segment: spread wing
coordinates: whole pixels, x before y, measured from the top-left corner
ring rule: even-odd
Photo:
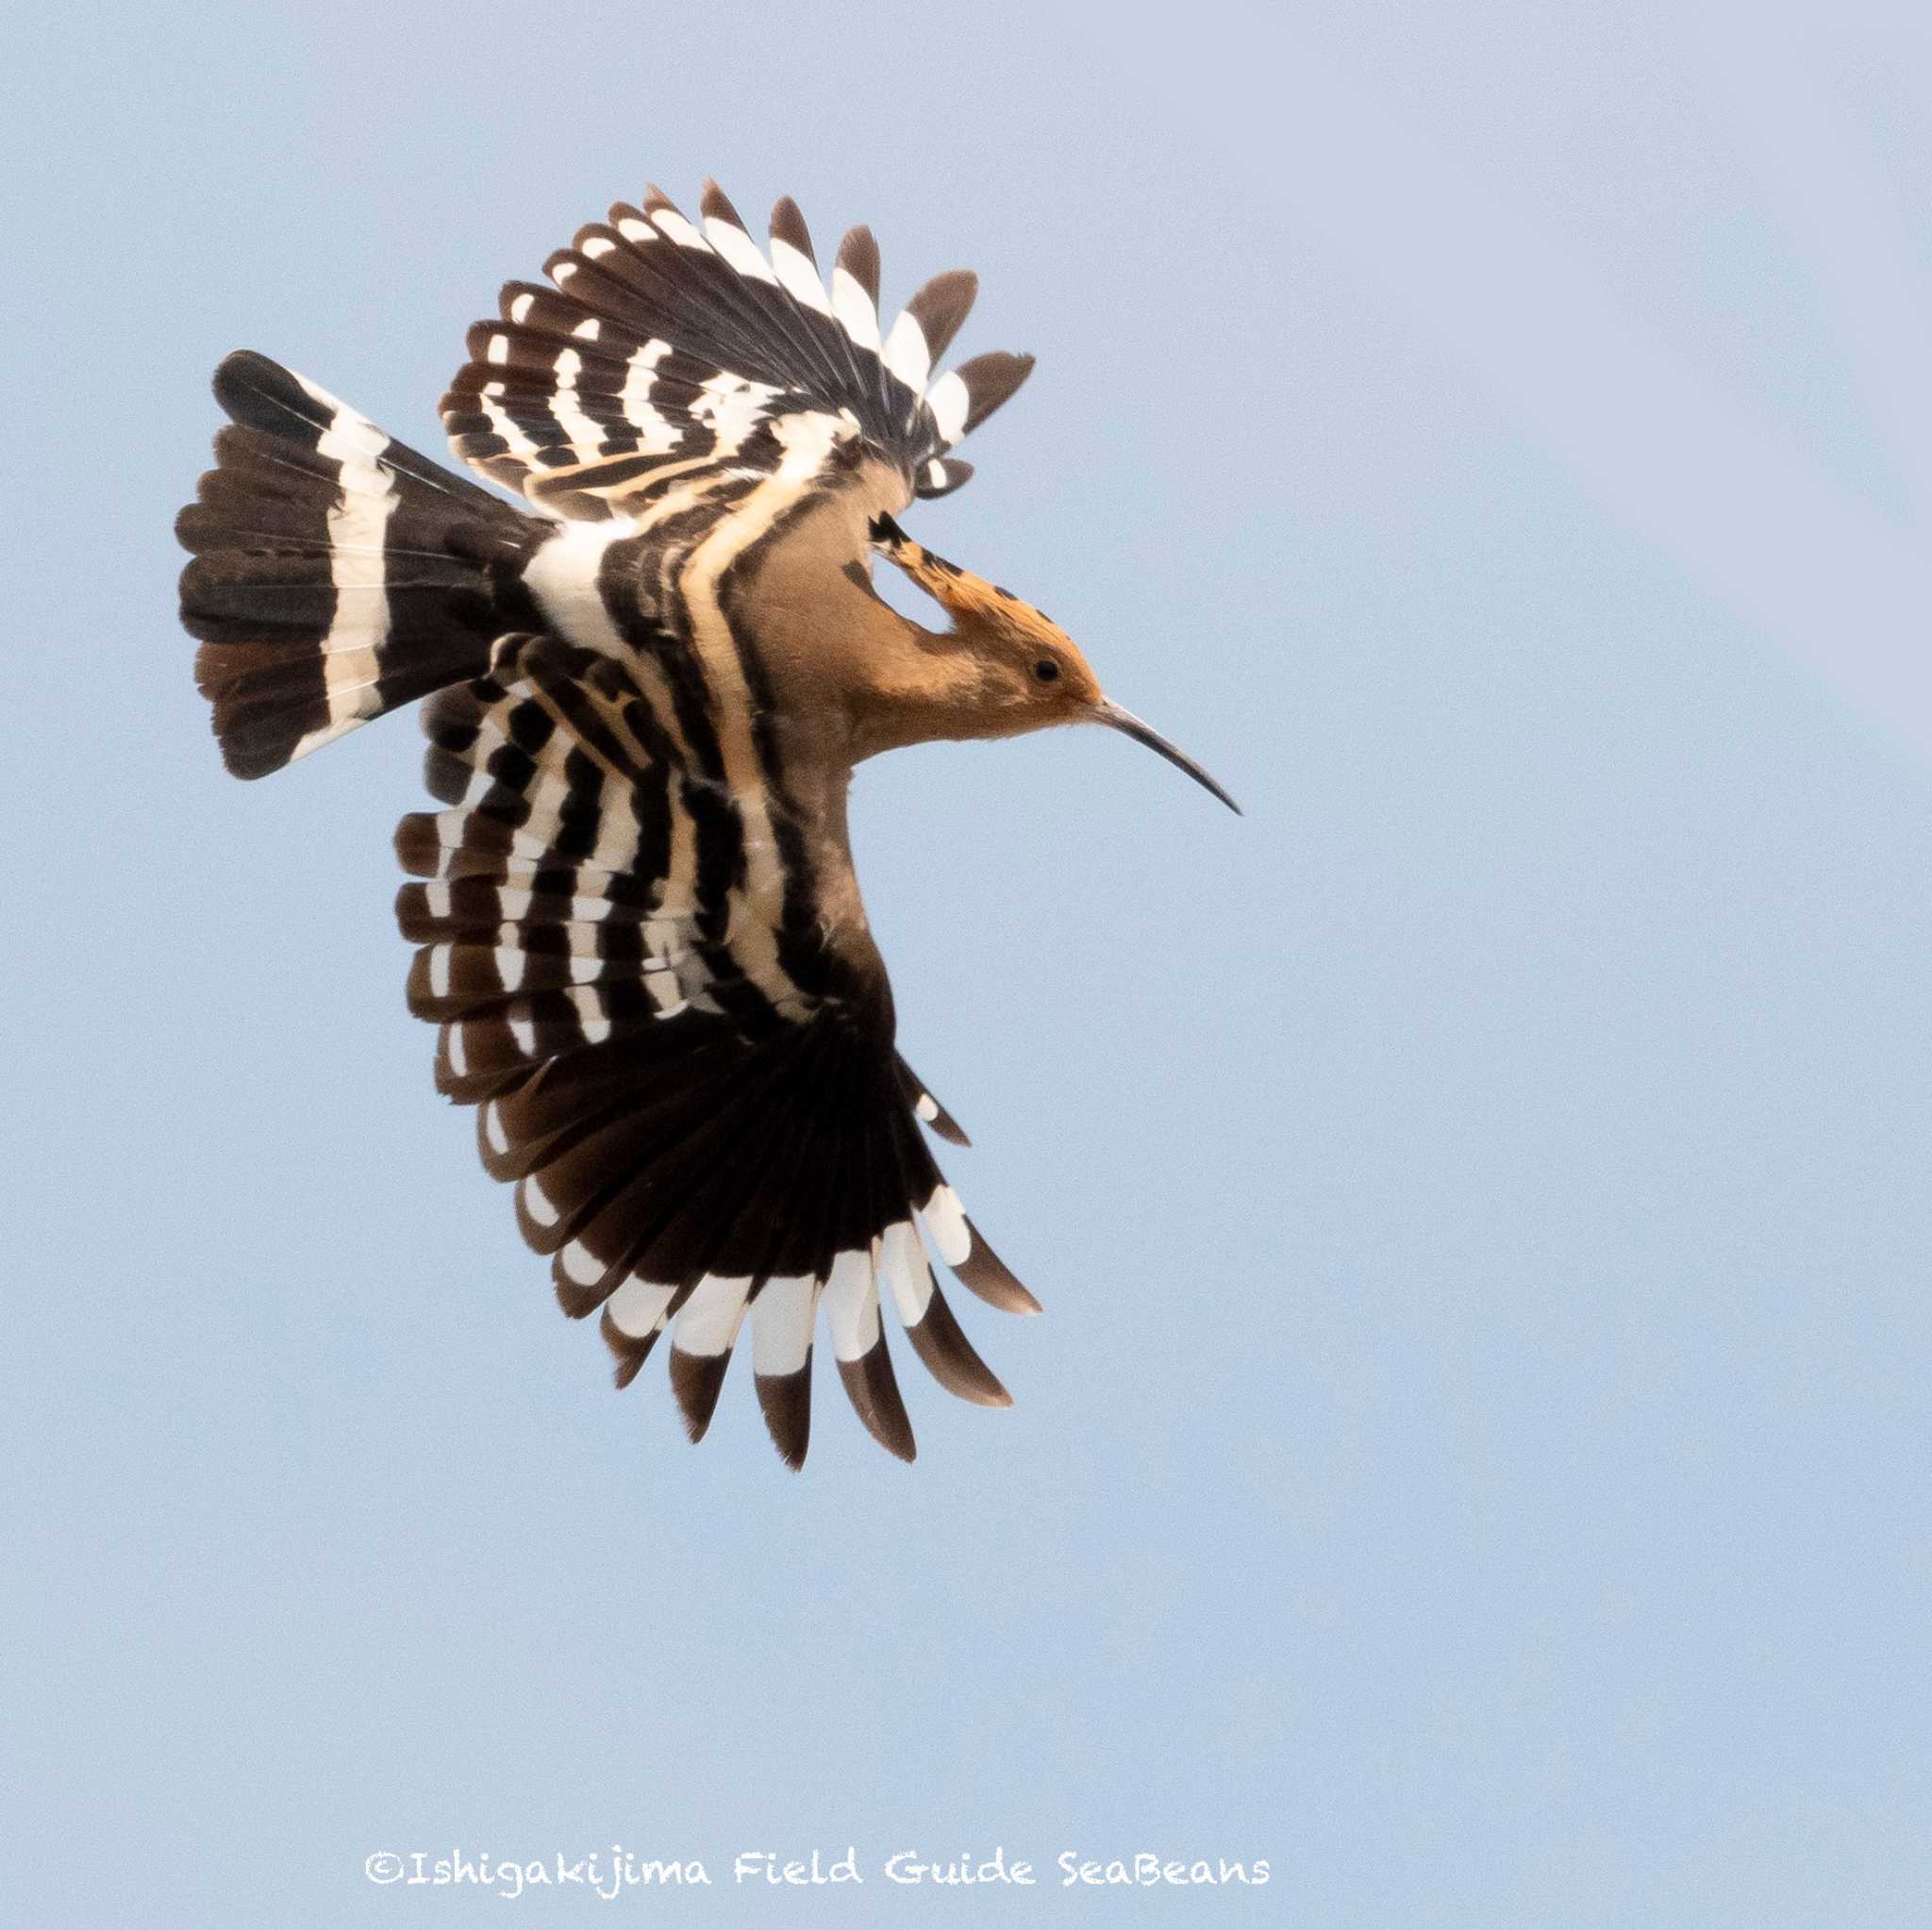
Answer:
[[[909,1459],[914,1446],[881,1326],[881,1296],[891,1300],[917,1352],[945,1387],[977,1403],[1005,1406],[1006,1394],[966,1340],[934,1279],[926,1245],[977,1294],[1014,1311],[1038,1307],[979,1238],[932,1160],[918,1122],[951,1126],[894,1052],[890,990],[858,907],[842,824],[820,822],[778,789],[749,801],[709,771],[702,721],[650,661],[625,662],[541,634],[500,638],[485,675],[429,700],[427,783],[447,809],[405,818],[396,841],[403,866],[425,881],[403,888],[397,916],[417,951],[408,985],[411,1009],[441,1026],[437,1081],[453,1100],[478,1106],[481,1155],[491,1173],[516,1186],[518,1222],[530,1245],[550,1256],[558,1299],[575,1317],[598,1311],[624,1386],[668,1329],[673,1386],[693,1439],[708,1424],[735,1340],[749,1312],[758,1396],[775,1445],[794,1467],[807,1453],[813,1333],[821,1302],[843,1384],[863,1423],[888,1449]]]
[[[797,454],[847,445],[847,464],[861,451],[887,464],[904,486],[898,503],[949,492],[973,472],[948,452],[1016,389],[1033,365],[1031,357],[989,353],[936,377],[936,365],[971,308],[977,278],[960,270],[929,280],[885,332],[878,317],[879,253],[869,229],[854,228],[841,241],[827,291],[796,205],[784,199],[772,214],[769,254],[758,247],[715,182],[706,187],[700,225],[690,222],[654,188],[640,209],[622,203],[544,264],[553,287],[513,281],[502,291],[500,320],[476,324],[467,340],[470,356],[442,402],[443,421],[457,454],[547,511],[576,521],[644,516],[670,490],[702,502],[713,478],[756,481],[787,466],[806,482],[816,466]]]

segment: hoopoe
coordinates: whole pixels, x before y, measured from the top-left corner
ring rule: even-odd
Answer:
[[[878,249],[863,226],[844,236],[826,288],[797,207],[779,202],[764,252],[713,183],[693,225],[655,189],[548,258],[548,284],[508,283],[441,406],[455,454],[527,500],[525,510],[413,452],[308,381],[249,351],[227,357],[213,382],[227,416],[196,501],[181,512],[181,608],[227,769],[257,778],[414,699],[426,698],[427,787],[446,809],[405,816],[396,836],[411,1011],[439,1026],[438,1088],[477,1110],[482,1162],[514,1189],[518,1223],[573,1317],[597,1312],[624,1387],[668,1329],[671,1380],[691,1438],[703,1437],[747,1311],[758,1401],[782,1458],[801,1467],[808,1445],[810,1364],[820,1303],[845,1391],[871,1434],[908,1461],[915,1447],[880,1322],[882,1294],[937,1380],[973,1403],[1009,1406],[937,1287],[926,1248],[979,1297],[1012,1312],[1040,1310],[944,1184],[920,1128],[963,1146],[965,1136],[896,1052],[892,998],[853,873],[846,796],[855,765],[895,746],[1095,722],[1134,736],[1233,805],[1203,770],[1104,693],[1080,649],[1037,608],[921,547],[895,522],[913,499],[946,495],[972,473],[951,451],[1026,377],[1032,358],[987,353],[934,376],[977,291],[970,272],[938,275],[881,334]],[[875,554],[906,572],[952,619],[938,632],[897,614],[872,587]]]

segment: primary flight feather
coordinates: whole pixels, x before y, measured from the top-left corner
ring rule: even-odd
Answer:
[[[447,808],[403,819],[398,920],[415,953],[409,1008],[439,1026],[438,1088],[476,1108],[484,1166],[515,1187],[517,1220],[572,1316],[597,1314],[624,1386],[668,1330],[672,1385],[691,1438],[703,1436],[746,1315],[759,1406],[780,1455],[799,1467],[808,1445],[810,1364],[821,1307],[843,1385],[865,1426],[897,1456],[915,1452],[880,1320],[885,1300],[941,1384],[979,1405],[1009,1404],[939,1290],[927,1249],[978,1296],[1014,1312],[1039,1306],[991,1252],[938,1171],[920,1127],[965,1140],[896,1052],[891,995],[853,874],[845,806],[853,766],[893,746],[1099,721],[1148,743],[1231,804],[1201,769],[1106,696],[1074,642],[1038,610],[911,541],[895,520],[916,499],[956,490],[973,472],[950,452],[1026,377],[1032,358],[991,353],[937,373],[976,291],[970,273],[940,275],[881,330],[878,249],[864,227],[843,238],[827,285],[796,207],[779,203],[763,250],[713,183],[693,224],[656,191],[583,230],[544,265],[550,284],[508,283],[495,321],[476,324],[441,413],[455,453],[527,500],[528,511],[413,453],[308,381],[248,351],[222,362],[214,393],[231,420],[177,533],[190,552],[180,601],[226,765],[259,777],[403,704],[426,696],[427,787]],[[941,633],[899,616],[872,590],[872,557],[894,562],[951,615]]]

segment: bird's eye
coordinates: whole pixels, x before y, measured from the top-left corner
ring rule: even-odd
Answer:
[[[1058,679],[1060,674],[1059,664],[1052,659],[1041,659],[1032,667],[1035,679],[1042,683],[1050,683]]]

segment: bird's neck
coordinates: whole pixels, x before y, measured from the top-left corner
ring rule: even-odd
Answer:
[[[1000,707],[993,703],[987,671],[969,630],[933,632],[901,617],[892,643],[865,665],[865,683],[855,703],[855,762],[887,750],[937,740],[986,739],[1008,734]]]
[[[935,632],[903,615],[878,595],[861,563],[827,564],[828,543],[798,541],[778,546],[761,561],[758,576],[758,644],[772,689],[773,710],[794,759],[838,772],[884,751],[933,740],[992,738],[1022,728],[987,661],[991,610],[1003,592],[907,540],[895,532],[886,555],[945,607],[953,626]]]

